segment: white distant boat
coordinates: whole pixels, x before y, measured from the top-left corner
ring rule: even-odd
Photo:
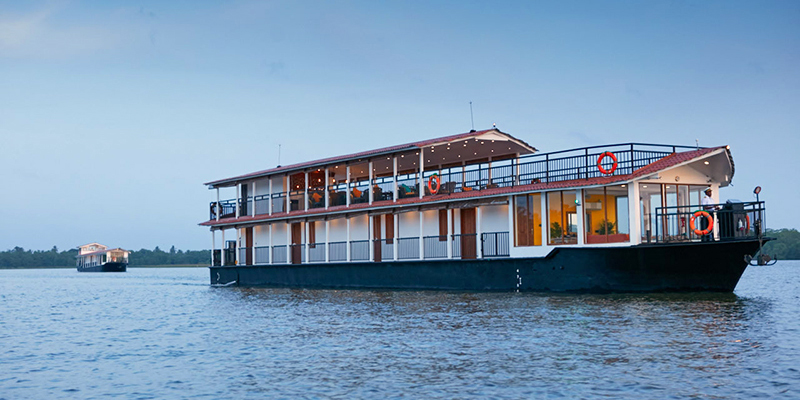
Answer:
[[[80,272],[125,272],[128,264],[130,251],[125,250],[120,248],[110,249],[106,246],[98,243],[91,243],[78,247],[79,253],[76,257],[77,270]]]

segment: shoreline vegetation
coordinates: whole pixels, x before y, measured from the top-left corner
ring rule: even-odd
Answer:
[[[20,247],[0,252],[0,269],[33,268],[74,268],[77,249],[71,249],[60,252],[55,245],[51,250],[26,250]],[[143,249],[131,252],[129,267],[134,268],[145,267],[149,268],[178,267],[207,267],[210,256],[210,250],[179,250],[172,246],[169,251],[163,251],[157,246],[153,250]],[[766,243],[764,247],[765,253],[780,260],[800,260],[800,232],[796,229],[767,229],[766,236],[777,239]]]
[[[35,268],[75,268],[78,249],[72,249],[61,251],[55,246],[49,250],[26,250],[20,247],[16,247],[10,250],[0,252],[0,269]],[[143,249],[132,251],[130,257],[129,268],[150,267],[189,267],[208,266],[210,258],[210,250],[179,250],[172,246],[169,251],[163,251],[157,245],[154,250]]]

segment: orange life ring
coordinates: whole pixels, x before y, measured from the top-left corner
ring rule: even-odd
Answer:
[[[600,155],[597,161],[597,166],[601,173],[608,175],[613,174],[616,169],[618,165],[618,161],[616,157],[613,153],[607,151],[601,154]],[[610,157],[613,161],[612,167],[608,170],[604,169],[601,164],[602,160],[606,157]]]
[[[699,236],[704,236],[709,234],[713,229],[714,223],[713,219],[709,213],[703,210],[697,210],[693,215],[690,220],[690,227],[695,234]],[[695,218],[699,216],[704,216],[708,221],[708,226],[705,230],[701,230],[695,227]]]
[[[745,214],[745,221],[746,223],[744,232],[749,233],[750,229],[750,219],[748,214]]]
[[[210,206],[210,210],[212,217],[212,218],[216,218],[217,212],[217,204],[216,202],[212,202]]]
[[[429,180],[427,185],[431,194],[437,194],[441,187],[439,175],[438,174],[434,174],[429,177]],[[433,184],[435,181],[435,189],[433,188]]]

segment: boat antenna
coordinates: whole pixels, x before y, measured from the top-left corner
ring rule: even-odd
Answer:
[[[471,131],[473,132],[475,131],[474,126],[474,121],[473,112],[472,101],[469,102],[470,108],[471,126]]]
[[[699,150],[699,139],[696,139],[696,149]]]
[[[278,147],[279,147],[278,152],[278,163],[277,167],[278,167],[282,166],[280,164],[281,148],[281,144],[279,144]]]

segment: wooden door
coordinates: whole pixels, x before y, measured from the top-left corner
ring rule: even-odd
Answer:
[[[460,209],[460,217],[461,235],[460,239],[461,257],[463,259],[473,259],[477,258],[476,233],[476,212],[475,208]]]
[[[373,232],[374,262],[381,262],[382,259],[381,254],[381,249],[382,245],[381,238],[381,215],[373,216]]]
[[[302,234],[301,223],[292,223],[291,226],[291,264],[301,264],[302,247],[301,244]]]
[[[245,246],[247,249],[245,259],[245,265],[253,265],[253,229],[254,228],[250,227],[245,229]]]

